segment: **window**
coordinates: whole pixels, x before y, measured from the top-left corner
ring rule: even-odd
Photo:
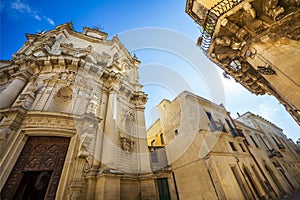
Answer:
[[[233,137],[238,136],[237,132],[236,131],[232,125],[231,124],[229,120],[227,119],[225,119],[226,122],[228,126]]]
[[[178,134],[178,130],[176,129],[174,132],[176,137]]]
[[[159,195],[159,199],[164,200],[169,200],[171,199],[170,196],[169,188],[168,183],[168,179],[166,178],[158,178],[157,181]]]
[[[158,163],[158,152],[157,151],[153,151],[152,153],[151,151],[151,162],[154,163]]]
[[[250,145],[247,139],[244,139],[243,141],[245,145],[249,146]]]
[[[242,144],[239,143],[239,145],[243,152],[247,152],[246,151]]]
[[[231,166],[231,169],[234,176],[237,182],[244,197],[244,199],[249,199],[249,195],[248,197],[247,191],[244,185],[241,177],[235,166]]]
[[[280,150],[281,149],[285,149],[284,145],[282,143],[278,142],[280,140],[278,140],[273,137],[272,138]]]
[[[259,135],[258,136],[263,144],[264,144],[267,150],[270,150],[273,149],[269,146],[271,145],[267,145],[269,144],[266,142],[268,142],[266,137],[261,137],[263,136]]]
[[[160,135],[161,144],[164,145],[164,138],[162,132]]]
[[[207,115],[210,122],[209,121],[210,131],[212,131],[213,132],[217,130],[217,128],[212,116],[210,112],[206,112]]]
[[[233,142],[229,142],[230,146],[233,151],[237,151],[236,147],[235,147]]]
[[[239,60],[234,60],[230,63],[230,67],[235,71],[239,71],[242,67],[241,64]]]
[[[225,124],[223,123],[222,123],[221,119],[218,118],[218,121],[215,121],[216,127],[218,131],[227,132],[225,128]]]
[[[259,147],[253,137],[250,135],[250,137],[252,141],[257,148],[259,148]]]

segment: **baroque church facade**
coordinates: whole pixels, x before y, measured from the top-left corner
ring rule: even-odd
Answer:
[[[140,62],[135,56],[131,56],[116,36],[107,41],[107,34],[98,30],[85,27],[82,33],[74,31],[71,23],[65,23],[48,32],[39,34],[26,34],[27,40],[22,48],[13,56],[11,61],[1,61],[0,105],[1,113],[1,138],[0,142],[1,150],[1,172],[0,176],[1,199],[12,199],[45,197],[47,199],[156,199],[155,183],[151,173],[145,128],[144,111],[147,95],[141,91],[142,87],[139,83],[138,70]],[[25,196],[29,194],[37,196]]]

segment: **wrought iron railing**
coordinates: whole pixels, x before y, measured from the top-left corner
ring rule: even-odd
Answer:
[[[206,16],[204,20],[204,25],[203,30],[201,35],[202,39],[201,47],[205,52],[205,54],[208,50],[210,46],[212,38],[215,28],[218,18],[222,15],[230,10],[236,6],[240,3],[244,1],[245,0],[222,0],[216,4],[211,8],[208,11]]]

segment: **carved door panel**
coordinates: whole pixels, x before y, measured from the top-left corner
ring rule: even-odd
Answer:
[[[8,179],[1,193],[1,199],[50,199],[55,199],[56,192],[60,177],[63,167],[69,144],[70,139],[63,137],[29,137]]]

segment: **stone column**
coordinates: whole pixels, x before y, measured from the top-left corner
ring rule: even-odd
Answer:
[[[147,103],[147,95],[140,91],[135,93],[134,93],[131,99],[135,106],[135,122],[136,134],[137,135],[134,136],[138,138],[137,143],[137,153],[139,165],[139,173],[144,173],[151,172],[150,159],[147,143],[146,129],[144,112],[146,101]]]
[[[29,74],[25,72],[21,72],[17,74],[16,73],[14,79],[1,94],[0,103],[0,109],[3,108],[5,108],[11,106],[12,104],[18,96],[26,84],[28,80],[29,76]]]
[[[117,92],[116,94],[117,88],[113,85],[112,85],[108,92],[108,97],[106,113],[105,125],[104,130],[103,147],[102,151],[101,162],[111,167],[116,168],[118,167],[116,161],[117,156],[116,153],[117,147],[116,149],[117,143],[116,145],[117,139],[116,130],[117,110]]]

